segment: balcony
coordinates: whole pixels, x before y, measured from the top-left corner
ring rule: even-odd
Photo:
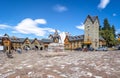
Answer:
[[[92,44],[92,42],[90,41],[84,41],[83,44]]]

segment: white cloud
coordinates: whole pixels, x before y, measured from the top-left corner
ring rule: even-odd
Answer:
[[[116,16],[118,14],[114,13],[113,12],[113,16]]]
[[[116,34],[118,34],[117,30],[115,33]]]
[[[120,29],[117,29],[115,33],[117,34],[120,33]]]
[[[37,36],[42,36],[46,35],[47,32],[54,32],[55,30],[56,29],[48,28],[42,28],[39,26],[37,25],[42,24],[46,24],[47,23],[45,19],[36,19],[34,20],[30,18],[25,18],[27,19],[22,20],[18,25],[14,27],[14,31],[11,32],[16,33],[29,34],[33,34]]]
[[[45,19],[36,19],[35,22],[39,24],[46,24],[47,23]]]
[[[56,5],[56,7],[55,5],[53,9],[58,12],[63,12],[68,10],[67,7],[60,5]]]
[[[4,34],[0,34],[0,37],[4,36],[2,35]]]
[[[98,6],[98,8],[103,9],[107,6],[110,1],[111,0],[101,0]]]
[[[0,29],[12,28],[11,27],[11,26],[3,24],[0,24]]]
[[[75,27],[79,29],[81,30],[84,30],[84,24],[82,23],[79,25]]]
[[[66,36],[66,32],[61,32],[60,35],[62,44],[63,42],[64,44],[64,40]]]

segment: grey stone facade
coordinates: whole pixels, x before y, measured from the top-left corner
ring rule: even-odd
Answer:
[[[85,30],[84,33],[84,42],[91,42],[89,45],[90,47],[97,48],[99,47],[99,25],[100,27],[98,16],[92,16],[88,15],[84,23]]]

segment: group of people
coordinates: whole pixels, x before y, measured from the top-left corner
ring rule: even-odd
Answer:
[[[13,58],[13,52],[16,52],[20,54],[22,53],[22,49],[20,48],[15,49],[11,48],[11,50],[5,51],[8,58]],[[26,47],[24,50],[28,51],[30,49]]]
[[[86,46],[84,49],[83,47],[83,52],[87,52],[88,50],[88,48]]]

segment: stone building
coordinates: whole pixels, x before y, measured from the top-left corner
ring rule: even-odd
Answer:
[[[12,49],[18,49],[19,48],[24,49],[28,48],[31,49],[38,48],[40,50],[47,49],[49,44],[54,42],[55,43],[59,43],[60,37],[60,36],[57,31],[56,29],[55,32],[52,36],[52,34],[49,35],[49,38],[38,40],[37,38],[33,39],[25,38],[18,38],[14,36],[11,37],[7,34],[3,35],[5,36],[0,37],[0,45],[4,46],[7,51],[11,50]]]
[[[39,50],[43,50],[44,49],[44,45],[42,41],[38,40],[37,38],[33,39],[25,38],[18,38],[14,36],[10,37],[9,36],[8,34],[3,35],[5,36],[0,37],[0,45],[4,46],[5,50],[8,51],[12,49],[14,49],[14,50],[19,48],[24,49],[26,48],[33,49],[37,47]]]
[[[48,49],[48,45],[51,43],[53,43],[53,40],[52,40],[48,38],[44,39],[41,40],[41,41],[43,44],[45,49]]]
[[[92,47],[95,49],[99,47],[100,46],[106,45],[106,43],[104,39],[100,36],[99,35],[99,28],[100,24],[99,21],[98,16],[92,16],[88,15],[84,22],[84,35],[74,36],[66,36],[65,40],[64,41],[65,49],[73,49],[87,47],[87,48]]]
[[[83,35],[75,36],[69,36],[67,35],[64,41],[64,43],[65,49],[70,50],[83,47],[83,43],[84,37]]]
[[[100,24],[99,21],[98,16],[92,16],[88,15],[84,23],[84,45],[86,45],[88,47],[98,48],[99,46],[99,28]]]
[[[118,34],[117,37],[118,37],[118,41],[120,41],[120,34]]]

